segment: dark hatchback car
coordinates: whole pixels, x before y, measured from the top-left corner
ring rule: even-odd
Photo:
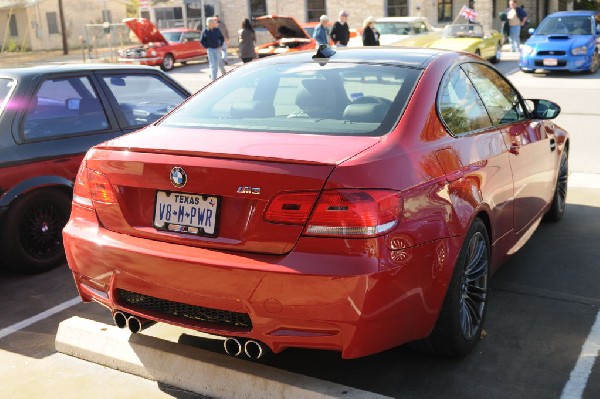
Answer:
[[[60,264],[64,258],[61,231],[69,218],[73,183],[83,156],[90,147],[128,132],[136,130],[160,118],[188,97],[191,93],[156,68],[133,66],[88,65],[62,65],[0,70],[0,263],[3,268],[22,273],[42,272]]]

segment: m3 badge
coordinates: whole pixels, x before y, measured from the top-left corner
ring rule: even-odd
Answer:
[[[241,186],[239,188],[238,186],[237,193],[240,194],[246,194],[259,195],[261,190],[261,189],[257,187]]]

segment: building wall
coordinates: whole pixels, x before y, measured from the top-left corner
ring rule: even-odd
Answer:
[[[62,49],[62,36],[60,32],[60,21],[57,1],[43,1],[27,8],[15,9],[17,20],[19,35],[16,39],[19,45],[25,41],[25,47],[34,50],[47,50]],[[112,23],[120,23],[126,16],[126,3],[116,0],[108,0],[104,3],[94,0],[63,0],[63,7],[65,15],[65,22],[69,48],[79,48],[81,44],[80,37],[84,35],[84,24],[103,23],[103,14],[104,4],[106,4],[106,9],[111,11]],[[49,34],[46,12],[56,12],[59,33]],[[1,10],[0,15],[0,33],[3,37],[7,22],[8,10]]]
[[[18,36],[12,36],[9,27],[9,17],[11,13],[10,9],[0,10],[0,50],[3,46],[5,50],[9,48],[9,45],[14,45],[23,46],[26,48],[30,48],[29,37],[29,29],[27,29],[28,24],[27,17],[27,13],[25,9],[12,9],[12,15],[15,15],[18,33]]]

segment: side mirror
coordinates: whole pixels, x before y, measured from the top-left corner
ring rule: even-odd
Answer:
[[[535,31],[535,29],[533,28],[529,28],[528,31],[529,34],[532,35],[533,35],[533,34]]]
[[[531,118],[536,119],[552,119],[556,118],[559,114],[561,110],[560,106],[552,101],[547,100],[533,99],[525,100],[527,107],[530,111]]]
[[[65,101],[66,108],[71,111],[76,111],[80,109],[81,98],[67,98]]]

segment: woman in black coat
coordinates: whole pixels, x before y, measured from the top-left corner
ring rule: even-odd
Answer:
[[[376,29],[372,17],[369,17],[364,21],[363,26],[363,32],[362,36],[363,40],[363,46],[380,46],[379,39],[380,34]]]

